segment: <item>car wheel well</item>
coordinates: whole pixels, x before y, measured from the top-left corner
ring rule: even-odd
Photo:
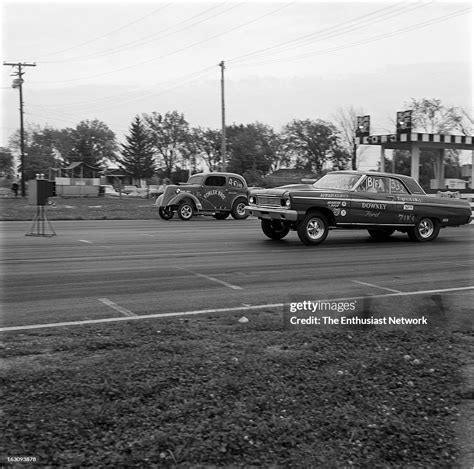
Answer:
[[[306,211],[305,216],[309,214],[310,213],[316,212],[320,213],[325,216],[330,227],[331,226],[335,226],[336,224],[335,218],[334,214],[330,209],[322,207],[311,207]]]

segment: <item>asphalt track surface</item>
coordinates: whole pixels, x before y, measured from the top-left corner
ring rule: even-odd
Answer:
[[[471,315],[474,302],[474,225],[443,229],[436,241],[429,243],[412,243],[405,234],[397,233],[387,242],[372,241],[365,230],[331,231],[325,243],[314,247],[303,246],[293,231],[283,241],[270,241],[261,232],[259,219],[251,218],[241,221],[229,219],[222,221],[203,217],[184,222],[180,220],[114,221],[54,221],[53,225],[57,235],[53,237],[24,236],[31,224],[27,222],[2,222],[2,330],[19,326],[30,326],[80,321],[137,319],[142,316],[175,313],[196,314],[204,310],[217,312],[242,308],[249,313],[261,309],[281,311],[284,304],[300,301],[367,297],[385,302],[383,308],[427,308],[445,314],[461,314],[465,325],[472,326]]]

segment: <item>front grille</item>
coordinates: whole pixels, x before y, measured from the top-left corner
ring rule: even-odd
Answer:
[[[281,207],[280,197],[276,197],[262,196],[257,196],[257,205],[269,206],[274,207]]]

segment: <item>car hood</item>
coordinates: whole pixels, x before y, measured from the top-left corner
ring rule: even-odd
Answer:
[[[337,189],[315,189],[312,185],[308,184],[294,184],[268,189],[251,190],[251,194],[254,195],[277,196],[281,197],[286,195],[290,193],[310,191],[317,194],[324,193],[344,193],[348,192],[343,190]]]

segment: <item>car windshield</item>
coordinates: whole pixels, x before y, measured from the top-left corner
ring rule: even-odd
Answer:
[[[201,175],[193,175],[195,176],[191,176],[188,180],[188,183],[191,184],[198,184],[196,185],[202,184],[204,177]]]
[[[351,190],[360,178],[361,176],[356,174],[338,173],[329,173],[324,176],[313,184],[313,187],[319,189],[330,189],[347,190]]]

